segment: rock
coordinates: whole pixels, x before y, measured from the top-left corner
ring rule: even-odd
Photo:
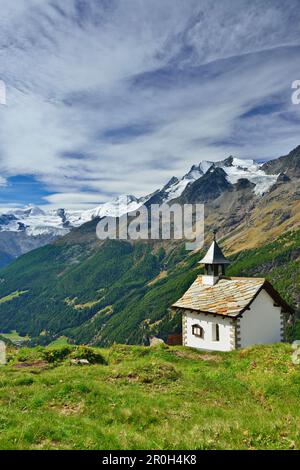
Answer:
[[[0,365],[5,365],[6,363],[6,344],[2,341],[0,341]]]
[[[245,189],[251,188],[249,189],[254,189],[256,185],[250,181],[246,178],[241,178],[239,179],[238,179],[237,183],[234,184],[235,189],[238,191]]]
[[[300,145],[286,155],[281,157],[267,162],[260,168],[266,173],[269,174],[278,174],[283,173],[291,179],[298,178],[300,177]]]
[[[277,179],[277,182],[281,182],[283,183],[291,181],[290,177],[284,173],[280,173]]]
[[[226,172],[221,168],[212,166],[204,175],[195,181],[191,184],[187,186],[181,195],[178,199],[178,202],[182,204],[189,203],[205,203],[211,200],[217,199],[222,193],[230,191],[233,189],[233,185],[228,181]]]
[[[71,359],[71,363],[77,365],[90,365],[90,362],[86,359],[82,359],[74,358],[76,359]]]
[[[165,344],[164,340],[160,338],[156,337],[151,337],[150,340],[150,347],[152,346],[156,346],[160,344]]]

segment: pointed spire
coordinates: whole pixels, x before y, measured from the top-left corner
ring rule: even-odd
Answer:
[[[226,259],[222,252],[222,251],[218,244],[216,240],[217,229],[213,229],[213,241],[211,245],[203,259],[198,264],[205,264],[205,273],[202,277],[202,284],[212,285],[216,284],[219,280],[221,275],[225,275],[225,266],[231,263]]]
[[[211,265],[220,264],[226,264],[226,265],[230,264],[230,260],[226,259],[221,250],[217,242],[214,240],[209,249],[204,257],[200,262],[199,260],[199,264],[213,264]]]
[[[223,255],[222,251],[217,242],[217,237],[218,229],[213,229],[214,240],[210,246],[208,251],[204,257],[198,264],[205,264],[205,273],[202,279],[203,284],[206,284],[212,286],[216,284],[219,281],[220,277],[225,275],[225,269],[226,265],[230,264],[230,261]]]
[[[214,238],[212,243],[209,249],[204,257],[199,263],[199,264],[203,264],[218,265],[216,264],[226,265],[230,264],[230,261],[226,259],[223,253],[216,240],[217,229],[214,229],[213,232]]]

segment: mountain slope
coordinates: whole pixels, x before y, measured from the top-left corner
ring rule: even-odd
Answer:
[[[265,173],[262,166],[252,160],[243,160],[231,157],[218,162],[204,161],[192,166],[188,173],[181,178],[174,177],[162,188],[153,193],[140,198],[131,195],[119,196],[115,200],[100,205],[90,210],[80,211],[71,211],[61,208],[57,210],[44,210],[31,204],[23,209],[15,209],[0,215],[0,265],[4,265],[22,254],[51,242],[55,239],[66,235],[69,231],[86,223],[97,217],[111,216],[115,217],[136,210],[143,204],[149,205],[166,203],[179,198],[195,183],[201,179],[205,178],[200,185],[202,189],[201,201],[205,201],[216,197],[216,191],[211,189],[221,176],[225,176],[218,195],[222,192],[224,186],[237,183],[239,179],[247,179],[254,185],[253,189],[256,194],[260,195],[268,191],[277,178],[277,174],[272,174],[269,168]],[[210,172],[214,173],[216,181],[209,177]],[[208,176],[206,184],[204,184],[206,175]],[[185,199],[192,199],[192,194]]]
[[[168,312],[168,308],[189,286],[199,271],[197,263],[202,253],[186,253],[183,241],[170,240],[129,242],[111,240],[99,241],[95,234],[98,217],[73,230],[69,234],[52,244],[26,254],[0,272],[0,332],[16,329],[19,333],[28,334],[38,342],[48,342],[57,336],[64,335],[75,341],[107,346],[113,342],[142,343],[152,334],[165,335],[180,330],[180,319]],[[222,246],[233,262],[228,274],[267,276],[287,300],[299,308],[299,288],[300,206],[299,178],[279,178],[266,193],[257,196],[254,182],[242,177],[233,183],[224,169],[234,163],[230,157],[219,166],[212,165],[206,173],[194,181],[187,184],[181,196],[173,201],[184,203],[205,202],[206,222],[206,234],[217,225]],[[174,179],[168,187],[178,183]]]
[[[262,165],[261,169],[267,174],[278,174],[282,173],[286,174],[290,178],[300,178],[300,146],[298,146],[287,155],[281,157],[275,160],[272,160]]]
[[[7,261],[9,262],[21,255],[37,248],[43,246],[52,242],[58,237],[57,233],[45,233],[37,235],[30,235],[25,232],[16,232],[0,231],[0,265],[5,265]],[[68,232],[64,232],[65,235]]]
[[[101,345],[107,345],[115,342],[142,343],[149,336],[155,334],[166,335],[180,330],[180,319],[168,314],[168,308],[189,286],[199,272],[198,261],[201,253],[187,254],[182,243],[155,243],[108,241],[98,244],[88,256],[89,242],[76,245],[60,242],[34,251],[25,255],[1,272],[0,299],[17,291],[22,293],[0,304],[0,332],[15,329],[21,333],[36,337],[42,334],[40,341],[51,340],[56,336],[65,335],[79,342]],[[265,247],[239,253],[232,258],[233,262],[228,274],[267,276],[287,300],[299,307],[299,297],[300,269],[299,261],[300,231],[283,236]]]
[[[1,268],[7,265],[14,259],[12,255],[11,257],[6,251],[0,251],[0,268]]]
[[[187,187],[183,192],[178,200],[181,204],[192,203],[204,203],[208,201],[213,199],[217,199],[222,193],[232,190],[232,184],[228,181],[227,176],[225,172],[222,168],[216,167],[218,168],[211,167],[211,169],[201,178],[197,180],[192,184],[187,186]]]

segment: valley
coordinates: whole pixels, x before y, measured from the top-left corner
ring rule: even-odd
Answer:
[[[181,195],[172,201],[180,204],[197,202],[205,204],[205,245],[200,252],[186,252],[184,240],[153,240],[141,241],[97,240],[95,233],[99,217],[95,217],[52,243],[27,253],[0,271],[0,332],[7,333],[15,329],[22,337],[28,335],[31,339],[30,344],[49,344],[61,337],[67,337],[70,342],[83,343],[100,346],[109,346],[114,343],[148,344],[150,336],[158,336],[166,339],[169,334],[180,333],[181,319],[169,311],[170,304],[177,300],[202,270],[197,264],[210,239],[213,227],[219,227],[218,234],[222,248],[232,263],[228,271],[228,275],[266,277],[286,300],[299,312],[300,306],[299,288],[300,284],[300,205],[299,180],[297,170],[300,160],[300,147],[293,152],[292,167],[290,156],[275,161],[276,169],[283,175],[265,193],[258,196],[254,190],[254,183],[247,179],[239,178],[235,184],[229,181],[223,168],[233,163],[231,159],[221,166],[212,167],[202,176],[186,186]],[[166,195],[164,191],[161,195],[153,195],[145,204],[155,203]]]

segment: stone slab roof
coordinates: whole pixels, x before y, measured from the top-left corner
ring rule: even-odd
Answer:
[[[206,313],[210,313],[225,316],[234,317],[242,313],[248,308],[263,287],[277,303],[287,312],[293,313],[293,309],[287,305],[277,292],[273,288],[270,283],[263,278],[223,277],[214,285],[210,286],[202,283],[202,276],[199,276],[185,293],[172,307],[176,309],[178,308],[196,311]]]

